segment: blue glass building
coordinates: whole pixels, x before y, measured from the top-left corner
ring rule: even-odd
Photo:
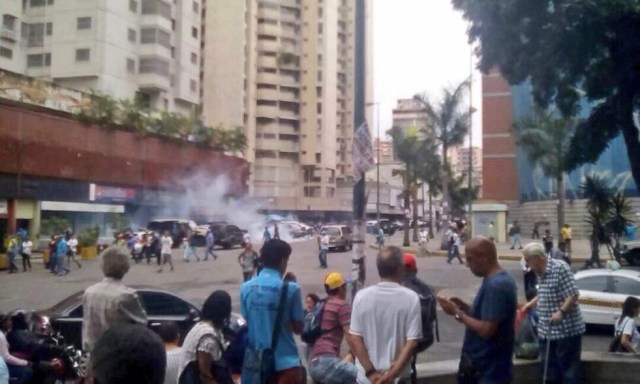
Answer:
[[[594,173],[606,176],[615,190],[623,191],[626,196],[640,196],[632,176],[626,148],[623,137],[620,135],[613,140],[595,163],[582,165],[565,177],[565,189],[567,199],[580,198],[580,186],[585,176]],[[541,169],[532,165],[528,160],[523,149],[518,146],[516,156],[517,161],[520,201],[529,201],[557,199],[557,189],[555,180],[544,175]],[[513,118],[515,122],[532,115],[534,108],[533,98],[531,94],[531,86],[527,83],[512,87]],[[585,102],[582,109],[582,118],[590,113],[590,106]]]

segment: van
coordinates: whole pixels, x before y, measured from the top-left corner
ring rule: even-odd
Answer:
[[[173,248],[177,248],[180,247],[189,230],[194,231],[194,235],[196,238],[197,245],[202,246],[206,232],[203,235],[196,225],[195,222],[182,219],[160,219],[151,221],[148,224],[147,229],[159,235],[163,235],[165,231],[169,232],[173,241]]]
[[[329,246],[329,250],[333,250],[332,249],[344,251],[351,250],[353,247],[353,241],[352,230],[348,226],[340,225],[328,225],[321,228],[321,233],[326,232],[330,239]]]

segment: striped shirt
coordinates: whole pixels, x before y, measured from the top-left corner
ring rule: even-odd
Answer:
[[[336,296],[329,296],[325,305],[321,323],[321,327],[323,334],[317,339],[312,348],[310,354],[310,360],[316,357],[323,356],[327,356],[340,357],[340,347],[344,336],[343,327],[350,327],[351,309],[350,304],[343,299]]]
[[[548,257],[546,269],[544,275],[538,277],[539,288],[538,291],[538,311],[539,317],[538,334],[541,339],[545,339],[555,340],[567,338],[579,335],[585,333],[585,325],[578,305],[574,304],[563,316],[561,322],[550,325],[550,319],[555,312],[559,311],[566,299],[579,293],[574,276],[568,264],[562,261]]]
[[[164,384],[177,384],[179,377],[178,375],[180,370],[183,354],[182,348],[175,348],[170,350],[167,350],[166,355],[167,358]]]

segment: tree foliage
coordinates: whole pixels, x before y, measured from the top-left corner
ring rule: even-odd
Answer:
[[[452,0],[453,5],[470,21],[469,38],[478,44],[477,54],[480,58],[480,69],[485,72],[497,67],[510,84],[518,84],[528,80],[531,84],[536,104],[545,108],[553,103],[566,117],[577,115],[580,109],[583,96],[594,105],[589,117],[578,125],[571,145],[568,168],[596,161],[612,140],[622,132],[636,185],[640,186],[640,144],[633,116],[639,108],[640,75],[640,0]]]

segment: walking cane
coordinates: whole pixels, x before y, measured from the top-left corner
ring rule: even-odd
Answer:
[[[550,344],[551,340],[550,337],[552,321],[549,321],[549,328],[547,336],[546,350],[545,355],[545,359],[543,373],[543,384],[547,384],[547,377],[549,360]]]

